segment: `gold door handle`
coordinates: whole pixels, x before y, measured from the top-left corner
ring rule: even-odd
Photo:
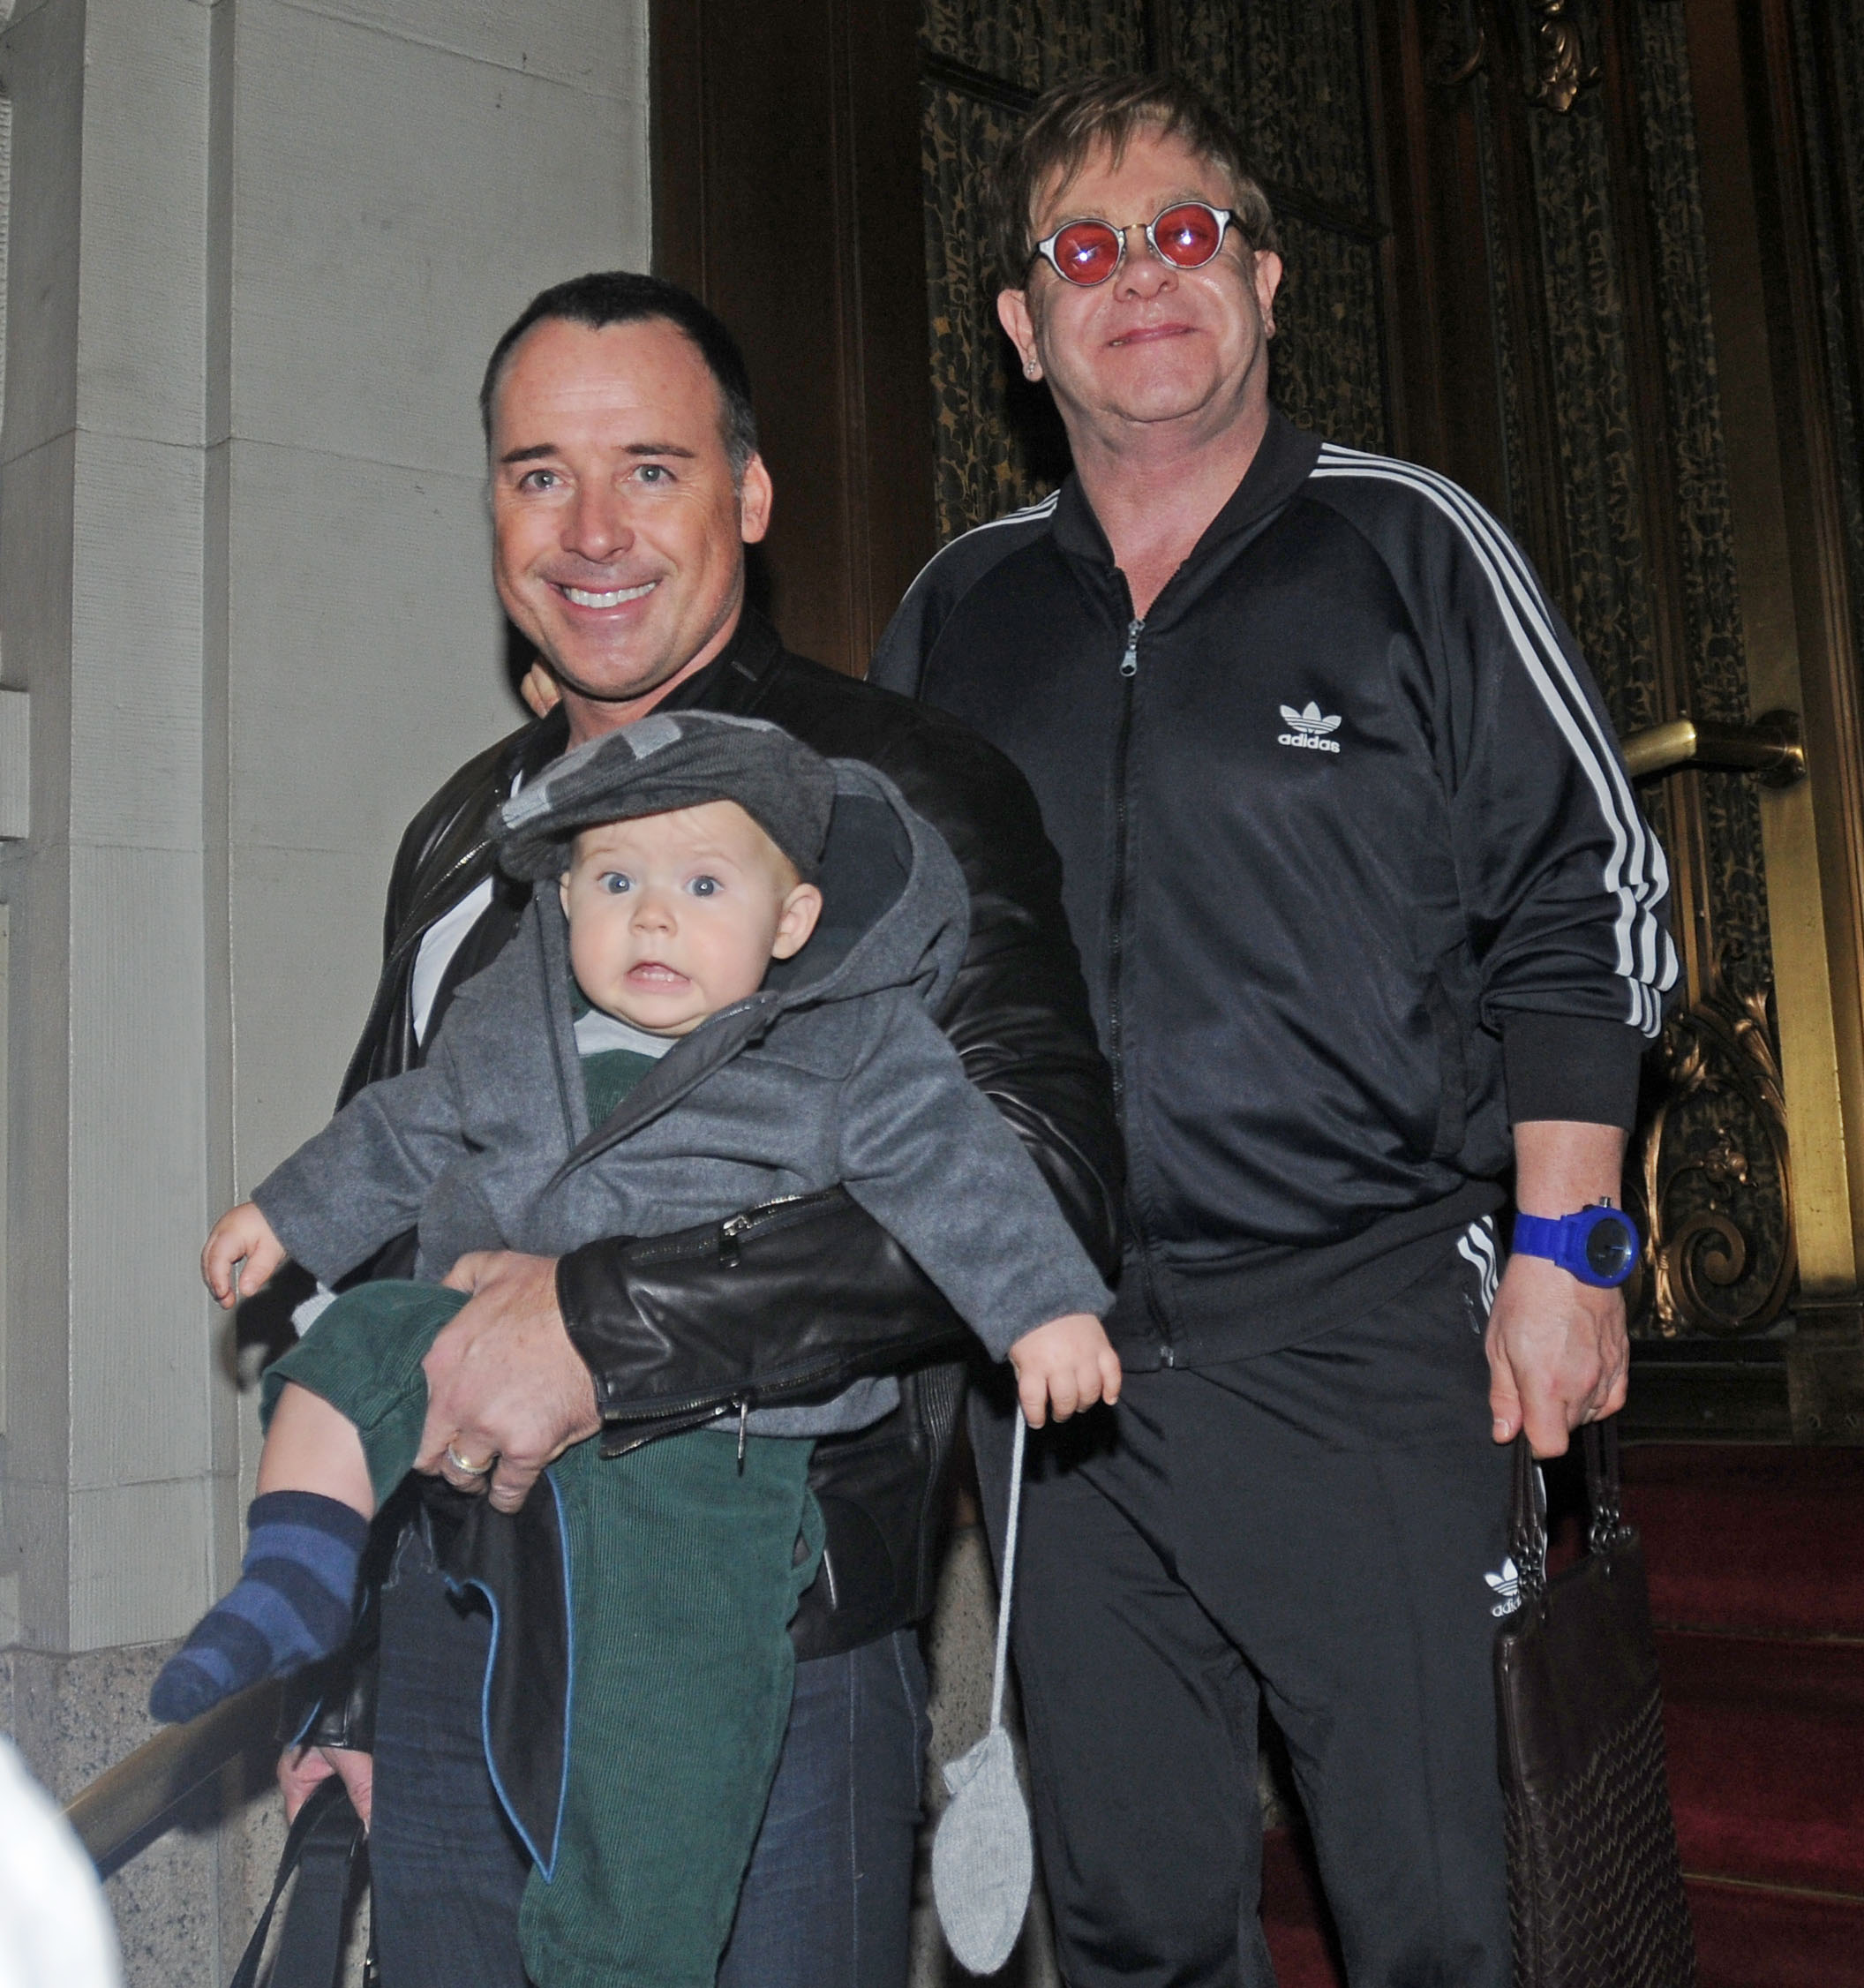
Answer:
[[[1621,742],[1625,763],[1634,780],[1687,768],[1706,768],[1758,772],[1764,786],[1790,787],[1806,777],[1807,767],[1798,713],[1782,710],[1768,712],[1750,725],[1739,726],[1685,718],[1631,734]]]

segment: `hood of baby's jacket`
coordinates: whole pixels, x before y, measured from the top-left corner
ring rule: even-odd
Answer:
[[[936,1013],[956,978],[969,938],[970,902],[963,871],[941,835],[909,808],[893,781],[861,761],[835,758],[836,798],[818,878],[823,896],[823,914],[808,945],[791,960],[773,962],[763,985],[774,1012],[857,998],[887,988],[914,987],[930,1011]]]

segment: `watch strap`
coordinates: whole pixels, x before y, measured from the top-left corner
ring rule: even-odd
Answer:
[[[1544,1257],[1561,1265],[1565,1262],[1568,1233],[1565,1218],[1546,1218],[1517,1212],[1514,1222],[1512,1245],[1514,1253]]]

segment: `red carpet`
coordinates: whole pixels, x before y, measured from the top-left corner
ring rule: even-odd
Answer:
[[[1643,1530],[1659,1646],[1672,1799],[1695,1924],[1702,1988],[1864,1988],[1864,1450],[1656,1445],[1626,1454],[1627,1515]]]
[[[1654,1444],[1626,1454],[1630,1515],[1643,1532],[1654,1615],[1661,1623],[1806,1636],[1864,1637],[1864,1450]]]
[[[1662,1444],[1626,1452],[1626,1512],[1642,1531],[1659,1644],[1672,1799],[1696,1932],[1701,1988],[1864,1988],[1864,1450]],[[1317,1882],[1299,1836],[1278,1830],[1266,1842],[1262,1916],[1281,1988],[1342,1988]]]
[[[1864,1646],[1667,1633],[1659,1638],[1672,1801],[1686,1870],[1864,1897]]]
[[[1864,1951],[1864,1908],[1857,1903],[1785,1893],[1756,1891],[1707,1880],[1694,1880],[1688,1887],[1699,1958],[1699,1988],[1842,1988],[1860,1979],[1860,1957]]]
[[[1340,1988],[1344,1977],[1335,1963],[1322,1896],[1308,1845],[1286,1828],[1269,1832],[1265,1837],[1262,1920],[1276,1971],[1277,1988]]]

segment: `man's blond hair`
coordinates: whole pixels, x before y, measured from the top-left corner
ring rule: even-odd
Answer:
[[[1268,199],[1249,169],[1240,137],[1233,124],[1198,87],[1176,77],[1128,75],[1058,84],[1036,102],[1027,122],[1002,154],[990,177],[989,215],[1000,281],[1004,288],[1023,289],[1034,252],[1033,209],[1049,185],[1065,186],[1097,151],[1105,147],[1117,168],[1133,138],[1142,131],[1180,139],[1195,154],[1219,167],[1229,182],[1237,229],[1251,250],[1280,252],[1279,238]]]

